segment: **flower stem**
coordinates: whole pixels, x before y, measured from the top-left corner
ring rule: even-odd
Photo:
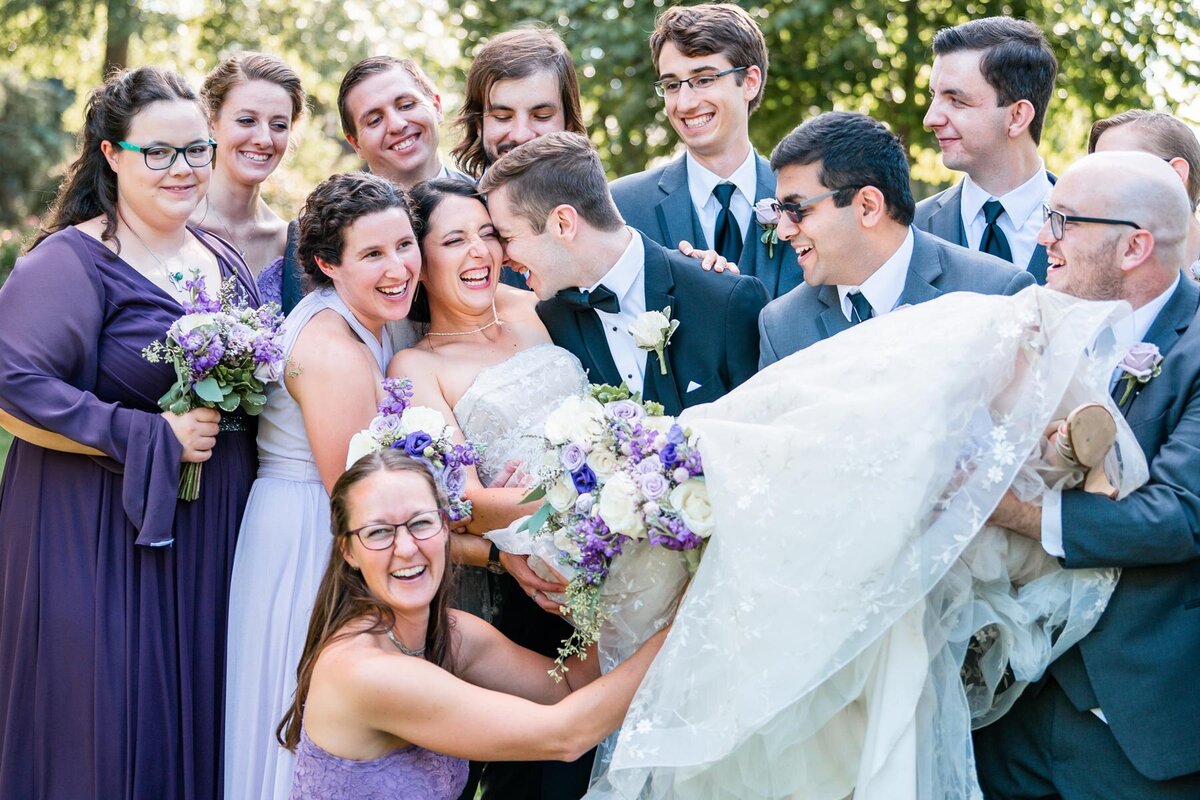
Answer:
[[[201,472],[203,464],[189,462],[183,464],[180,473],[178,498],[185,501],[195,501],[199,495]]]

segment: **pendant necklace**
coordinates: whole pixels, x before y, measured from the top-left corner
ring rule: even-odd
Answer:
[[[237,251],[244,261],[245,259],[246,249],[238,245],[230,229],[222,217],[211,204],[211,198],[205,198],[206,206],[206,213],[211,210],[218,222],[220,224],[227,236],[229,241]]]
[[[185,291],[184,282],[184,275],[182,271],[175,271],[169,270],[163,260],[148,246],[131,226],[118,214],[119,217],[126,227],[139,243],[154,259],[157,263],[170,284],[176,292],[181,292]]]
[[[414,650],[406,647],[395,635],[393,631],[390,629],[386,632],[386,636],[392,644],[396,647],[404,654],[411,657],[423,657],[427,648],[423,646]]]
[[[495,301],[493,300],[491,309],[493,314],[493,320],[482,326],[470,330],[462,331],[440,332],[429,331],[428,336],[464,336],[482,332],[494,326],[502,326],[504,323],[498,317],[495,305]]]

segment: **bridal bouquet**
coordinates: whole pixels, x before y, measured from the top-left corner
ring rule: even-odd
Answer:
[[[282,377],[286,362],[280,342],[283,319],[275,302],[251,309],[242,303],[235,281],[231,278],[222,284],[215,299],[208,295],[203,277],[193,271],[193,277],[184,283],[192,298],[183,302],[184,314],[169,327],[164,341],[155,341],[142,350],[143,357],[152,363],[170,362],[174,367],[178,379],[158,401],[160,408],[181,415],[197,407],[212,408],[228,413],[240,410],[249,415],[258,415],[266,404],[265,385]],[[178,498],[189,501],[198,498],[202,463],[184,463],[181,468]],[[223,429],[235,429],[228,423],[222,418]]]
[[[381,381],[386,398],[378,405],[379,415],[373,418],[368,428],[354,435],[350,442],[347,460],[347,468],[364,455],[388,448],[404,450],[408,455],[428,465],[447,494],[448,502],[448,515],[452,521],[464,520],[472,514],[471,502],[464,497],[466,480],[465,467],[475,465],[480,455],[474,444],[456,444],[452,439],[453,428],[447,424],[441,413],[429,407],[411,405],[413,383],[407,379],[388,378]]]
[[[616,561],[628,552],[661,549],[684,554],[693,570],[713,524],[700,454],[691,431],[663,413],[661,404],[641,401],[623,386],[593,385],[585,396],[570,396],[548,416],[545,427],[547,458],[537,471],[535,487],[525,501],[545,500],[538,510],[522,527],[537,539],[550,540],[557,555],[556,567],[569,581],[563,604],[577,630],[560,649],[557,665],[599,639],[601,628],[613,610],[601,595]]]

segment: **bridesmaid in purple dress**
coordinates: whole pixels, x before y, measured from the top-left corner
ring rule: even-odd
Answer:
[[[211,288],[233,275],[251,303],[258,297],[244,264],[223,241],[185,225],[207,188],[213,151],[206,119],[191,88],[179,76],[153,67],[114,74],[88,101],[79,157],[72,165],[42,232],[0,293],[0,409],[65,446],[54,449],[14,440],[0,486],[0,798],[129,798],[219,798],[227,592],[239,522],[255,468],[254,428],[244,417],[219,425],[217,412],[202,408],[181,416],[160,412],[156,401],[175,380],[171,366],[145,362],[140,351],[182,314],[183,272],[196,269]],[[198,501],[176,501],[181,461],[206,462]],[[63,452],[81,446],[98,455]]]
[[[485,761],[574,760],[618,727],[666,632],[662,630],[626,661],[601,678],[597,657],[569,659],[564,681],[556,683],[548,674],[552,660],[514,644],[480,618],[448,608],[454,593],[444,498],[426,467],[395,449],[362,457],[337,480],[330,497],[333,550],[316,601],[300,666],[294,704],[279,728],[280,742],[297,753],[290,798],[301,800],[420,798],[427,800],[455,800],[467,782],[467,759]]]

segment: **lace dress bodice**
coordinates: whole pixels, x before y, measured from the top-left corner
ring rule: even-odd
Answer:
[[[528,463],[540,459],[543,451],[542,431],[546,418],[567,396],[581,394],[587,387],[587,378],[577,358],[566,350],[550,344],[542,344],[522,351],[502,362],[482,370],[453,409],[465,439],[483,447],[483,456],[478,468],[480,479],[486,486],[510,459]]]
[[[398,798],[422,798],[426,800],[455,800],[467,782],[468,761],[410,745],[369,761],[353,761],[332,755],[313,742],[302,728],[300,741],[297,746],[292,788],[290,797],[296,800],[315,798],[354,798],[358,800],[394,800]]]

